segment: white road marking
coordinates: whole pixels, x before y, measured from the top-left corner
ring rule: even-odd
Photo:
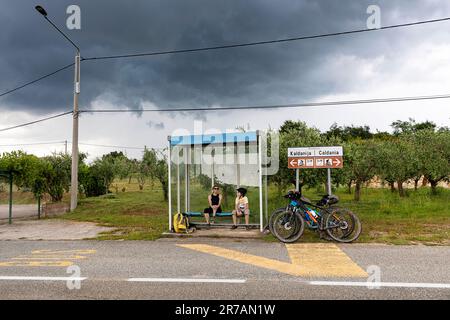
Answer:
[[[450,289],[450,284],[442,283],[413,283],[391,282],[362,282],[340,281],[311,281],[307,283],[311,285],[328,286],[353,286],[373,288],[376,287],[391,287],[414,288],[431,288],[446,289]]]
[[[207,279],[185,278],[130,278],[126,281],[133,282],[162,282],[183,283],[244,283],[247,281],[244,279]]]
[[[0,276],[0,280],[13,281],[82,281],[88,279],[85,277],[59,277],[39,276]]]

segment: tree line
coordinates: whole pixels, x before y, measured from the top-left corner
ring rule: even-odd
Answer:
[[[371,132],[369,126],[338,126],[334,124],[328,131],[323,132],[300,121],[285,121],[278,131],[280,144],[280,167],[278,173],[268,178],[269,183],[277,188],[280,195],[287,188],[292,188],[295,177],[295,171],[287,167],[287,151],[289,147],[342,145],[344,149],[344,168],[332,170],[332,182],[335,187],[346,186],[351,193],[354,187],[354,198],[358,201],[361,197],[361,189],[376,177],[388,185],[393,192],[398,192],[401,197],[407,195],[403,185],[408,181],[413,181],[416,189],[421,178],[431,186],[431,192],[436,194],[439,181],[449,181],[450,173],[450,130],[446,127],[439,128],[431,122],[418,123],[411,119],[407,121],[396,121],[392,123],[393,132]],[[145,148],[141,159],[130,159],[121,152],[112,152],[96,159],[90,164],[86,164],[86,154],[80,154],[79,165],[79,192],[87,197],[104,195],[114,188],[119,191],[117,185],[113,185],[114,179],[136,179],[142,191],[147,183],[153,184],[156,180],[161,184],[165,201],[168,191],[166,155],[162,152]],[[48,194],[53,202],[61,201],[65,192],[70,191],[71,157],[63,153],[40,157],[20,151],[14,151],[0,155],[0,170],[14,170],[14,184],[20,189],[29,189],[38,199]],[[326,169],[300,169],[300,188],[309,187],[318,187],[326,183]]]
[[[315,128],[308,127],[304,122],[297,121],[287,121],[279,128],[280,140],[280,169],[277,175],[269,177],[269,181],[278,186],[280,193],[288,184],[292,185],[294,178],[294,170],[287,168],[287,151],[288,147],[342,145],[344,149],[344,168],[332,170],[332,182],[337,187],[344,185],[350,190],[355,189],[354,198],[358,201],[361,196],[361,190],[363,186],[373,179],[377,178],[389,185],[392,191],[397,191],[402,198],[406,195],[404,184],[408,181],[413,181],[417,189],[419,180],[424,179],[431,187],[431,191],[434,195],[437,191],[438,182],[449,181],[450,173],[450,130],[446,127],[439,128],[433,123],[428,121],[419,123],[411,119],[407,121],[396,121],[392,123],[393,133],[383,132],[371,133],[369,126],[346,126],[342,127],[335,124],[327,131],[323,133]],[[326,169],[300,169],[300,187],[315,187],[326,182]]]
[[[114,179],[128,179],[130,183],[132,178],[137,179],[141,191],[149,181],[158,180],[162,185],[164,197],[167,200],[167,173],[165,157],[153,149],[144,149],[142,160],[130,159],[121,152],[112,152],[96,159],[90,164],[86,163],[87,154],[80,154],[79,163],[79,192],[87,197],[99,196],[110,192]],[[13,181],[18,189],[31,191],[37,199],[49,194],[52,202],[58,202],[62,200],[65,193],[69,192],[71,176],[71,156],[63,153],[56,153],[49,156],[40,157],[20,151],[13,151],[8,153],[3,153],[0,157],[0,170],[13,171],[14,176]]]

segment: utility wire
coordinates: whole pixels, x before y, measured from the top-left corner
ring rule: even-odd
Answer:
[[[125,58],[180,53],[194,52],[223,49],[261,45],[286,42],[337,36],[383,30],[412,26],[440,22],[449,21],[450,17],[445,18],[420,21],[409,23],[386,26],[376,29],[363,29],[340,32],[307,36],[255,42],[208,47],[189,49],[175,50],[121,55],[103,56],[99,57],[83,58],[82,61],[89,60],[99,60]],[[161,112],[188,111],[205,111],[222,110],[245,109],[263,109],[304,107],[313,106],[340,105],[393,102],[404,101],[412,101],[450,98],[450,95],[442,95],[440,96],[432,96],[412,97],[381,99],[361,100],[339,101],[311,103],[305,103],[282,105],[237,107],[239,106],[229,107],[187,108],[183,108],[177,109],[173,108],[169,109],[149,109],[135,110],[131,109],[121,110],[85,110],[80,112]],[[75,65],[71,63],[39,78],[7,91],[0,94],[1,97],[21,89],[53,75]],[[72,111],[64,113],[11,127],[0,129],[0,132],[11,130],[56,118],[72,113]]]
[[[10,147],[23,146],[27,146],[44,145],[56,145],[63,144],[66,142],[64,141],[57,141],[53,142],[43,142],[29,143],[11,144],[7,145],[9,144],[0,145],[0,147]]]
[[[377,29],[361,29],[339,32],[306,36],[301,36],[289,38],[271,40],[224,45],[198,48],[163,51],[130,54],[116,55],[93,57],[88,57],[82,60],[88,61],[91,60],[100,60],[113,59],[128,58],[161,55],[183,53],[196,52],[214,50],[226,49],[262,45],[287,42],[304,40],[321,38],[339,36],[361,33],[383,30],[407,27],[440,22],[449,21],[450,17],[428,20],[427,20],[381,27]]]
[[[143,150],[146,148],[142,147],[126,146],[104,145],[98,144],[83,143],[79,143],[79,145],[89,146],[98,147],[112,148],[121,149],[130,149]]]
[[[79,113],[120,113],[143,112],[174,112],[205,111],[239,110],[258,109],[266,109],[287,108],[310,107],[327,106],[350,105],[362,104],[385,103],[428,100],[445,99],[450,99],[450,94],[445,95],[422,96],[408,97],[401,97],[378,99],[354,100],[331,101],[288,104],[269,105],[251,106],[240,106],[218,107],[186,108],[151,109],[120,109],[86,110],[80,110]],[[61,117],[73,113],[71,110],[63,113],[41,119],[26,123],[10,127],[0,129],[0,133],[6,131]],[[97,145],[101,147],[103,145]]]
[[[22,124],[9,127],[0,129],[0,132],[2,132],[18,128],[27,126],[38,123],[53,119],[61,117],[73,113],[72,111],[67,111],[69,112],[66,112],[55,115],[37,120],[25,123]]]
[[[0,97],[2,97],[6,95],[26,87],[44,79],[54,75],[70,67],[74,66],[74,63],[71,63],[52,72],[40,77],[36,79],[19,86],[12,89],[4,92],[0,94]]]
[[[119,113],[142,112],[173,112],[206,111],[236,110],[257,109],[293,108],[302,107],[334,106],[343,105],[367,104],[376,103],[390,103],[394,102],[417,101],[425,100],[448,99],[450,98],[450,94],[445,95],[424,96],[408,97],[399,97],[379,99],[353,100],[334,101],[316,102],[271,105],[249,106],[236,106],[222,107],[180,108],[152,109],[113,109],[81,110],[78,112],[83,113]]]
[[[199,48],[175,50],[141,53],[122,55],[117,55],[82,58],[81,61],[98,60],[113,59],[160,55],[182,53],[195,52],[211,50],[227,49],[232,48],[244,47],[268,44],[287,42],[336,36],[346,35],[367,32],[390,29],[412,26],[440,22],[449,21],[450,17],[447,18],[435,19],[395,25],[385,26],[378,29],[363,29],[332,33],[297,37],[264,41],[243,43]],[[42,80],[68,68],[73,66],[74,62],[50,73],[12,89],[4,92],[0,94],[1,97],[21,89]]]
[[[0,147],[13,147],[26,146],[47,145],[58,145],[63,144],[63,146],[66,142],[71,145],[71,141],[55,141],[53,142],[38,142],[30,143],[8,144],[4,144],[0,145]],[[79,145],[110,148],[125,149],[133,149],[142,150],[146,149],[144,147],[126,146],[107,145],[97,144],[93,144],[80,142]],[[163,149],[165,148],[147,147],[149,149],[154,149],[156,150]]]

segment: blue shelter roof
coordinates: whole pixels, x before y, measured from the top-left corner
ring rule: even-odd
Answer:
[[[219,144],[239,142],[257,142],[257,132],[228,132],[226,133],[207,134],[199,135],[175,136],[169,137],[171,146],[184,145],[194,145],[215,144]]]

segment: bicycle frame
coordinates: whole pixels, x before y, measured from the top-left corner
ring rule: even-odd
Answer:
[[[308,228],[312,230],[317,230],[323,231],[329,229],[335,228],[335,226],[324,227],[322,221],[323,215],[332,213],[325,208],[327,207],[322,207],[311,203],[303,201],[299,199],[297,200],[292,200],[287,207],[287,210],[291,210],[294,212],[298,211],[304,219]],[[318,217],[316,222],[312,221],[308,215],[307,215],[306,211],[308,211],[313,208],[317,211]]]

